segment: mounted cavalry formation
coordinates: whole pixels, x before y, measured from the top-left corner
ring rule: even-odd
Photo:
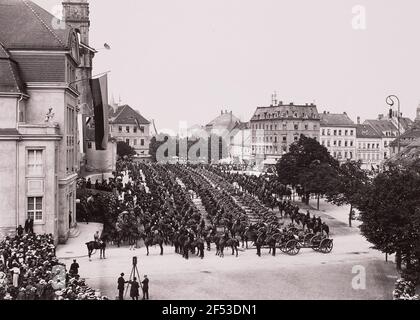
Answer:
[[[216,166],[165,164],[135,164],[129,161],[119,161],[117,167],[117,179],[110,181],[108,185],[119,195],[118,208],[121,213],[114,230],[107,230],[106,238],[119,246],[122,242],[128,242],[132,247],[138,240],[143,240],[148,256],[150,247],[159,246],[161,255],[164,255],[164,246],[173,246],[176,253],[187,259],[196,254],[201,259],[205,259],[205,252],[211,252],[213,245],[217,256],[224,258],[225,253],[238,257],[240,250],[256,249],[258,257],[262,255],[262,249],[269,249],[269,253],[275,256],[278,250],[289,255],[296,255],[305,247],[321,253],[330,253],[333,249],[333,241],[329,236],[330,229],[320,218],[299,212],[299,208],[290,201],[290,191],[281,185],[271,176],[262,176],[258,177],[233,174]],[[106,240],[87,242],[89,258],[96,250],[100,250],[100,258],[105,258]],[[129,182],[122,183],[122,176],[129,177]]]

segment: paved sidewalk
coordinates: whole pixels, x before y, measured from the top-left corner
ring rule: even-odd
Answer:
[[[75,238],[70,238],[65,245],[60,245],[57,247],[56,254],[59,259],[69,259],[87,257],[87,250],[86,243],[94,240],[94,234],[99,231],[101,235],[103,229],[103,225],[98,223],[91,223],[87,224],[83,223],[78,223],[78,228],[80,232],[79,236]]]

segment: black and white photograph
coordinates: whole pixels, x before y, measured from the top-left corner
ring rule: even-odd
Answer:
[[[82,0],[0,0],[0,301],[99,301],[144,306],[163,303],[154,313],[167,319],[227,316],[257,316],[262,310],[258,301],[325,301],[420,300],[420,2],[416,0]],[[201,301],[199,308],[187,302]]]

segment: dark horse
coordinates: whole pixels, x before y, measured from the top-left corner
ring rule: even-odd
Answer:
[[[104,241],[93,241],[86,243],[86,244],[88,251],[88,256],[90,261],[91,259],[91,257],[94,251],[99,250],[100,250],[100,259],[107,259],[105,258],[106,242]]]
[[[163,245],[164,239],[160,234],[152,235],[154,234],[150,234],[144,237],[144,243],[146,247],[147,251],[147,256],[149,256],[149,248],[150,246],[159,245],[161,250],[160,255],[163,255]]]

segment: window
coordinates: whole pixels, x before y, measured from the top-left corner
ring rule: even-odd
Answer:
[[[133,143],[135,147],[137,144],[137,139],[136,140],[135,138]]]
[[[141,146],[144,146],[145,144],[145,140],[143,139],[141,139]]]
[[[329,128],[327,131],[327,135],[330,136],[331,134],[331,130]]]
[[[350,146],[353,147],[353,141],[350,141]]]
[[[137,127],[134,127],[133,130],[134,133],[137,133],[137,129],[138,131]]]
[[[346,160],[348,157],[348,152],[343,153],[346,155],[344,156]]]
[[[345,136],[349,135],[348,134],[348,130],[345,130]]]
[[[28,197],[28,204],[27,217],[32,219],[36,222],[39,222],[43,220],[42,202],[43,198],[41,197]]]
[[[122,133],[123,129],[122,126],[119,126],[119,131],[118,129],[119,133]]]
[[[287,130],[287,124],[284,123],[283,126],[283,130]]]
[[[130,139],[126,139],[126,144],[130,145]]]
[[[88,149],[92,149],[92,143],[90,142],[88,142]]]
[[[322,135],[325,136],[325,129],[322,129]]]
[[[309,126],[307,125],[305,125],[305,130],[308,130],[309,128]]]
[[[144,126],[140,126],[140,130],[142,134],[143,133],[145,132],[145,127]]]
[[[318,130],[318,126],[316,125],[314,125],[314,129],[315,131]]]
[[[337,130],[332,131],[334,132],[333,135],[336,136],[337,134]]]
[[[338,146],[341,147],[342,143],[342,141],[340,139],[338,142]]]
[[[130,127],[128,126],[126,126],[126,133],[130,133]]]
[[[348,141],[345,141],[344,146],[347,147],[348,145]]]
[[[348,154],[350,155],[349,158],[352,159],[353,159],[353,153],[351,152]]]
[[[283,136],[283,142],[287,142],[287,137],[285,136]]]
[[[331,147],[331,143],[329,139],[327,142],[327,147]]]
[[[28,169],[28,175],[31,176],[39,176],[43,174],[43,157],[42,159],[43,151],[41,150],[28,150],[28,163],[27,161]]]
[[[294,126],[294,130],[299,130],[299,128],[298,124],[295,124]]]
[[[337,146],[337,142],[338,141],[334,140],[333,145],[336,146]]]
[[[352,129],[350,132],[351,137],[352,136],[354,135],[354,131]]]

